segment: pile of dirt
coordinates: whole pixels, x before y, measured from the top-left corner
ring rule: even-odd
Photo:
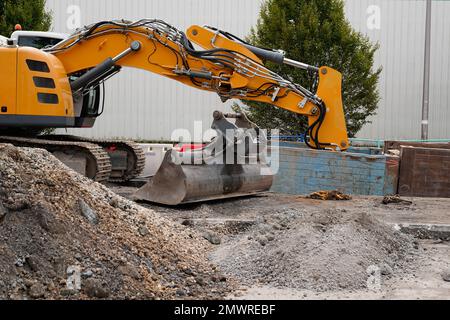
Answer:
[[[36,299],[40,298],[55,299],[83,299],[94,298],[129,299],[220,298],[227,292],[228,282],[208,260],[207,255],[211,245],[194,231],[163,218],[152,210],[143,208],[117,195],[102,185],[81,176],[66,167],[49,153],[43,150],[19,148],[9,145],[0,145],[0,299]]]
[[[213,259],[225,273],[235,277],[242,283],[249,286],[262,285],[285,288],[312,290],[319,292],[347,289],[354,290],[367,288],[369,275],[379,275],[386,278],[408,266],[409,253],[414,251],[414,239],[397,231],[391,227],[379,222],[366,213],[349,212],[344,209],[308,210],[307,209],[279,209],[266,215],[263,211],[259,220],[249,232],[243,236],[231,238],[214,252]]]

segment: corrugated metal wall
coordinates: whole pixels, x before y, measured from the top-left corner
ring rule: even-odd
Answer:
[[[433,7],[432,24],[431,61],[430,106],[430,136],[436,138],[450,138],[450,1],[444,0],[434,1]]]
[[[376,64],[384,66],[380,82],[380,92],[382,97],[377,116],[357,136],[367,138],[420,138],[424,43],[425,2],[421,0],[346,0],[347,16],[354,27],[380,43]],[[94,128],[77,132],[81,134],[103,137],[122,137],[148,139],[169,139],[174,128],[186,128],[192,132],[196,120],[203,121],[204,129],[210,125],[212,110],[226,108],[214,94],[201,92],[161,77],[136,70],[128,70],[118,75],[107,84],[108,95],[106,103],[107,109]],[[257,20],[261,0],[150,0],[47,0],[47,5],[54,13],[54,31],[68,32],[73,11],[67,10],[72,4],[80,8],[80,20],[82,25],[105,19],[123,18],[133,20],[144,18],[161,18],[182,29],[192,24],[210,24],[244,37]],[[446,17],[450,16],[450,1],[434,1],[433,8],[432,69],[430,112],[430,138],[450,138],[450,110],[449,78],[450,66],[450,22]],[[368,19],[374,11],[374,6],[380,10],[380,26],[373,29],[368,29]]]
[[[395,138],[406,139],[420,139],[423,84],[425,29],[425,17],[426,9],[424,0],[346,0],[346,7],[347,17],[356,29],[368,35],[374,42],[378,42],[380,46],[376,59],[376,64],[383,66],[379,87],[382,99],[379,105],[378,114],[372,120],[372,124],[366,125],[358,135],[359,137],[389,139]],[[431,77],[430,110],[430,138],[450,138],[450,110],[449,76],[450,70],[450,21],[448,17],[450,13],[450,1],[433,0],[432,15],[433,22],[432,29],[432,54]],[[380,28],[369,29],[367,21],[371,13],[370,6],[377,6],[380,10]]]

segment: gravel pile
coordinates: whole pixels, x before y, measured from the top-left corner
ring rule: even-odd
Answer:
[[[281,209],[267,216],[263,211],[258,221],[249,233],[242,237],[233,237],[214,252],[213,259],[223,271],[237,278],[241,283],[251,286],[256,284],[273,286],[279,288],[288,288],[312,290],[322,292],[344,289],[354,290],[367,288],[368,273],[379,274],[385,278],[407,266],[408,256],[414,250],[414,239],[396,231],[392,228],[375,220],[367,213],[348,212],[344,209],[311,210],[301,209]]]
[[[227,281],[208,260],[207,255],[211,245],[195,231],[163,218],[152,210],[143,208],[117,195],[102,185],[81,176],[66,167],[45,150],[19,148],[9,145],[0,145],[0,299],[87,299],[92,298],[131,299],[220,298],[227,292]]]

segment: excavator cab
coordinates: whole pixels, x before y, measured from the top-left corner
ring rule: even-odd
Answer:
[[[96,86],[83,91],[73,96],[74,105],[75,123],[75,127],[93,127],[94,124],[97,117],[101,115],[103,111],[103,106],[101,106],[101,95],[103,94],[100,86]],[[76,77],[71,77],[71,79],[76,79]]]
[[[12,43],[21,47],[31,47],[39,49],[54,46],[68,37],[68,35],[57,33],[51,32],[33,31],[29,31],[17,30],[12,33],[10,39],[14,42]]]

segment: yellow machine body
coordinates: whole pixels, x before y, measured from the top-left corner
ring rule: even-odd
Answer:
[[[53,55],[34,48],[22,47],[0,47],[0,126],[5,127],[69,127],[74,126],[75,122],[72,93],[66,71],[60,60]]]

